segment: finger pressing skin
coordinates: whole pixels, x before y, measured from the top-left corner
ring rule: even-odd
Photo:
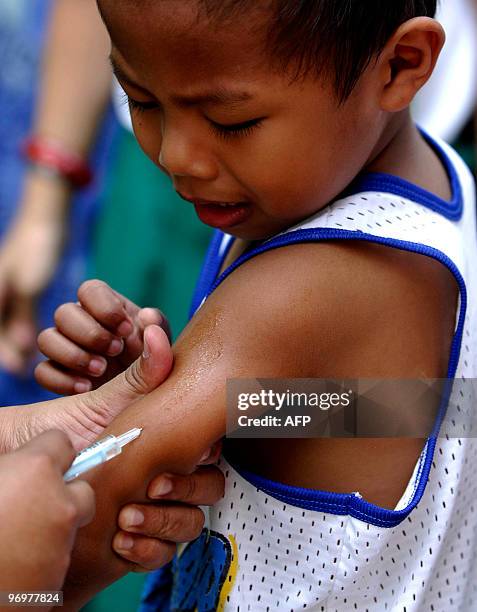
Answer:
[[[170,342],[172,341],[172,334],[169,323],[167,318],[159,309],[155,308],[142,308],[138,314],[138,319],[142,330],[144,330],[147,326],[152,325],[159,325],[165,332],[168,337]]]
[[[87,312],[80,305],[73,303],[70,303],[61,305],[55,312],[54,318],[57,329],[66,337],[86,350],[104,355],[117,355],[123,350],[123,341],[102,326]]]
[[[211,447],[204,454],[199,463],[199,465],[212,465],[216,463],[219,459],[221,454],[222,448],[222,441],[220,440]]]
[[[105,283],[98,280],[90,280],[82,284],[78,291],[78,298],[82,307],[97,321],[109,330],[114,332],[123,337],[127,337],[133,330],[133,324],[126,312],[125,303],[121,296]]]
[[[134,535],[120,531],[115,535],[112,545],[115,552],[127,560],[138,565],[131,568],[134,571],[149,571],[161,568],[172,560],[176,552],[176,547],[175,543]]]
[[[69,369],[80,373],[97,377],[101,376],[105,371],[108,365],[106,359],[98,355],[91,354],[83,349],[67,338],[55,328],[50,328],[41,332],[38,337],[38,346],[41,352],[51,360]]]
[[[130,504],[122,509],[118,517],[118,524],[125,531],[149,537],[162,539],[178,543],[187,542],[197,538],[203,529],[205,517],[201,509],[194,506],[182,505],[150,504],[146,505]]]
[[[223,474],[220,469],[214,466],[205,466],[197,469],[193,474],[184,476],[180,475],[163,474],[155,478],[150,484],[148,488],[148,496],[152,499],[172,500],[194,505],[213,505],[224,496],[225,480]]]
[[[154,308],[145,308],[138,310],[136,321],[133,332],[127,339],[126,346],[126,350],[123,355],[127,361],[131,362],[138,358],[143,351],[144,347],[144,332],[147,327],[151,325],[156,325],[161,327],[167,332],[164,328],[164,323],[165,319],[160,311]],[[170,342],[170,336],[168,336],[169,340]]]
[[[62,371],[50,361],[44,361],[37,365],[34,372],[35,378],[41,386],[48,390],[59,394],[66,395],[89,392],[93,386],[90,380],[76,376]]]

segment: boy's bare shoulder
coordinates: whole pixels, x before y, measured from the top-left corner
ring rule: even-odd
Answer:
[[[290,245],[266,252],[250,260],[234,271],[219,288],[217,297],[231,311],[235,321],[241,321],[254,337],[267,344],[271,355],[275,348],[279,353],[280,369],[288,369],[288,376],[353,377],[445,376],[454,328],[458,293],[456,283],[449,271],[431,258],[362,241],[328,242]]]

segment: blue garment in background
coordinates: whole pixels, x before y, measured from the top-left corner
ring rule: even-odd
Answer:
[[[42,50],[49,14],[52,4],[51,0],[0,0],[0,241],[5,234],[13,218],[21,195],[25,164],[19,152],[21,143],[32,129]],[[95,208],[99,198],[106,158],[116,131],[117,124],[111,109],[105,118],[97,145],[91,159],[96,175],[96,181],[74,199],[70,221],[70,228],[67,246],[54,278],[39,302],[39,325],[41,329],[52,325],[54,309],[63,302],[75,300],[75,292],[85,276],[91,230]],[[37,385],[30,374],[22,378],[14,377],[0,369],[0,406],[27,403],[47,399],[52,396]]]

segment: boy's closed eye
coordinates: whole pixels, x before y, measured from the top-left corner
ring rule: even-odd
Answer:
[[[208,120],[214,132],[223,138],[238,136],[247,136],[254,132],[255,130],[263,125],[264,117],[258,118],[239,123],[223,125],[214,121],[209,118]]]
[[[236,123],[226,124],[220,123],[208,117],[206,117],[214,133],[215,133],[224,138],[236,136],[243,136],[250,135],[254,130],[262,125],[265,117],[259,117]],[[142,101],[136,100],[126,94],[125,95],[125,103],[128,103],[132,112],[141,113],[148,111],[155,111],[160,109],[160,105],[156,102],[152,101]]]

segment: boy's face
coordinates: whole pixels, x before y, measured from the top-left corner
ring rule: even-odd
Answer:
[[[141,146],[154,163],[169,175],[177,192],[192,202],[201,221],[238,237],[255,240],[268,237],[312,215],[340,193],[371,158],[382,128],[376,91],[368,71],[345,104],[339,108],[331,83],[311,77],[291,83],[289,75],[272,68],[270,60],[263,48],[266,21],[271,15],[256,8],[230,22],[211,22],[205,17],[198,18],[196,0],[99,0],[99,5],[112,39],[112,59],[122,85],[132,102],[131,111],[135,134]]]

